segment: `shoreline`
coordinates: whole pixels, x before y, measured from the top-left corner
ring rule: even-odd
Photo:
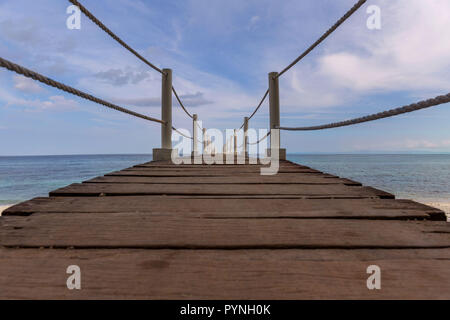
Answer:
[[[10,207],[14,205],[15,204],[11,204],[7,205],[0,205],[0,216],[1,216],[3,211]]]
[[[438,202],[434,201],[430,202],[431,201],[426,201],[420,202],[422,201],[416,201],[424,204],[425,204],[429,206],[434,207],[441,210],[445,212],[447,216],[447,221],[450,221],[450,202]],[[415,201],[417,200],[413,200]]]

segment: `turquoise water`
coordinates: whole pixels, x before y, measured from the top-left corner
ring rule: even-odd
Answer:
[[[344,154],[342,155],[288,155],[287,158],[294,162],[303,164],[325,172],[348,178],[395,194],[397,198],[403,198],[412,199],[423,202],[429,202],[450,203],[450,154],[425,154],[421,155],[403,154],[388,154],[352,155]]]
[[[65,186],[69,184],[79,182],[113,171],[125,168],[137,164],[153,160],[151,155],[71,155],[69,156],[54,156],[0,157],[0,205],[5,205],[12,204],[38,196],[47,196],[49,191]]]
[[[424,202],[450,202],[450,155],[320,155],[297,155],[289,154],[288,159],[326,172],[358,181],[364,184],[376,187],[395,194],[399,198],[409,198]],[[151,155],[77,155],[73,156],[41,156],[19,157],[0,157],[0,205],[12,204],[38,196],[47,196],[49,191],[107,173],[151,160]]]

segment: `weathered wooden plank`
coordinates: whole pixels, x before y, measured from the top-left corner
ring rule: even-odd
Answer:
[[[172,165],[180,166],[184,165],[185,166],[195,165],[196,166],[242,166],[246,165],[255,166],[266,165],[270,162],[269,158],[258,159],[252,157],[251,159],[242,157],[232,157],[227,158],[223,157],[221,163],[219,163],[220,157],[213,158],[215,163],[211,163],[213,160],[212,158],[206,158],[206,157],[202,159],[198,158],[197,159],[182,157],[177,160],[182,160],[183,163],[178,164],[174,164],[171,160],[167,161],[153,161],[145,163],[139,164],[137,165],[148,166],[174,166]],[[284,160],[279,160],[279,165],[297,165],[302,166],[299,164]]]
[[[202,167],[211,168],[219,168],[223,167],[227,168],[236,167],[234,168],[245,167],[251,167],[255,168],[263,166],[268,166],[268,163],[262,163],[257,159],[253,159],[251,164],[248,159],[242,164],[243,159],[239,158],[240,162],[236,162],[236,158],[232,163],[227,163],[224,158],[223,163],[216,163],[208,164],[204,162],[202,163],[194,163],[191,158],[191,164],[187,163],[175,164],[170,161],[153,161],[136,165],[132,167],[157,167],[162,168],[167,167],[171,168],[172,167],[186,167],[204,168]],[[279,160],[279,167],[311,168],[310,167],[302,165],[286,160]]]
[[[214,170],[249,170],[258,171],[262,168],[270,166],[268,165],[241,165],[233,164],[235,165],[228,164],[218,165],[220,164],[206,165],[187,165],[185,164],[175,165],[136,165],[125,169],[154,170],[154,169],[167,170]],[[312,170],[316,171],[318,170],[305,166],[280,164],[279,168],[283,169],[292,170],[296,169],[299,170]]]
[[[338,219],[289,219],[269,218],[261,219],[249,218],[245,219],[187,218],[152,214],[126,212],[122,213],[99,213],[92,215],[76,213],[68,214],[38,213],[28,217],[3,217],[0,221],[0,242],[3,246],[34,247],[123,248],[275,248],[435,248],[450,247],[450,224],[445,222],[425,221],[346,220]]]
[[[164,194],[187,195],[243,195],[247,196],[256,195],[284,195],[304,197],[318,197],[329,198],[350,197],[365,198],[369,197],[394,198],[392,194],[369,187],[353,186],[347,186],[339,184],[331,185],[325,185],[271,184],[256,185],[246,184],[138,184],[126,184],[101,183],[97,184],[84,183],[80,184],[75,184],[50,192],[50,196],[88,196],[131,195],[160,195]]]
[[[322,175],[303,175],[279,174],[272,176],[248,176],[236,177],[232,176],[202,177],[147,177],[125,176],[110,176],[96,177],[85,182],[90,183],[129,183],[174,184],[248,184],[322,184],[340,184],[357,186],[362,184],[348,179],[338,178],[332,178]]]
[[[217,176],[228,176],[225,172],[220,173],[216,172],[199,171],[197,172],[181,171],[173,172],[165,170],[163,171],[158,170],[150,171],[135,170],[129,169],[125,169],[123,170],[117,171],[106,174],[105,176],[135,176],[158,177],[180,177],[185,176],[189,177],[208,176],[212,177]],[[242,175],[253,175],[256,173],[242,173]]]
[[[450,299],[450,249],[403,250],[228,250],[102,250],[0,249],[0,299],[446,299]],[[69,265],[78,265],[81,269],[81,290],[68,290],[66,286],[67,275],[66,270]],[[366,270],[369,265],[378,265],[381,269],[381,290],[368,290],[366,284],[367,276]]]
[[[214,169],[223,168],[241,168],[246,167],[259,168],[264,166],[268,166],[268,164],[254,163],[256,164],[249,164],[248,162],[245,164],[228,163],[216,164],[218,163],[210,164],[193,164],[195,163],[187,164],[183,164],[185,163],[179,164],[167,163],[149,162],[151,163],[145,163],[132,166],[137,167],[160,168],[172,168],[176,167],[187,168],[216,168]],[[305,168],[310,169],[310,167],[289,162],[285,161],[280,161],[279,164],[280,167],[293,168]]]
[[[408,200],[399,200],[370,198],[358,199],[227,199],[172,198],[168,201],[167,197],[155,196],[119,196],[115,197],[68,197],[36,198],[14,206],[6,210],[2,215],[28,215],[40,212],[63,213],[90,213],[133,212],[174,214],[179,216],[208,217],[286,217],[309,218],[341,218],[364,219],[419,219],[446,220],[445,213],[438,209],[427,206]]]
[[[106,174],[105,176],[130,176],[153,177],[221,177],[228,176],[243,177],[250,176],[255,177],[259,174],[255,172],[236,172],[232,173],[224,171],[179,171],[157,170],[140,170],[124,169],[126,170],[117,171]],[[319,176],[333,178],[339,178],[333,175],[320,173],[321,172],[297,172],[295,173],[287,173],[293,176],[296,175],[303,176],[308,175],[315,176]],[[278,175],[282,175],[279,172]]]
[[[216,174],[230,174],[228,175],[247,173],[260,174],[260,167],[246,166],[240,167],[230,166],[230,168],[217,168],[205,166],[205,168],[185,168],[176,166],[169,168],[161,168],[139,167],[133,167],[121,170],[124,171],[136,171],[148,173],[159,172],[167,173],[182,172],[188,172],[192,173],[201,172],[208,172]],[[322,173],[321,171],[313,169],[309,169],[299,168],[294,167],[292,168],[280,168],[277,173]]]

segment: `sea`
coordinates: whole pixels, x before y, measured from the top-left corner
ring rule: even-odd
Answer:
[[[36,197],[44,196],[48,196],[49,191],[74,183],[78,183],[110,172],[123,169],[138,164],[150,161],[152,160],[152,155],[69,155],[47,156],[0,156],[0,206],[13,204]]]
[[[395,194],[397,198],[411,199],[439,207],[448,213],[450,212],[450,154],[298,154],[288,154],[288,160],[332,174],[351,179]],[[0,156],[0,207],[11,205],[39,196],[47,196],[49,191],[74,183],[78,183],[91,178],[152,160],[152,156],[148,154],[129,154],[127,155],[76,155],[54,156]]]

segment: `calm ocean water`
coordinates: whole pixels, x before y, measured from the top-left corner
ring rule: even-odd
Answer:
[[[296,155],[290,154],[288,159],[326,172],[358,181],[364,184],[376,187],[395,194],[399,198],[407,198],[425,202],[450,203],[450,155],[412,155],[408,154],[400,155]],[[77,155],[73,156],[40,156],[18,157],[0,157],[0,205],[12,204],[38,196],[47,196],[49,191],[107,173],[151,160],[151,155]]]
[[[152,155],[71,155],[69,156],[52,156],[0,157],[0,205],[12,204],[38,196],[48,196],[48,192],[60,187],[73,183],[80,182],[107,173],[134,165],[152,160]]]
[[[353,155],[344,154],[342,155],[288,155],[288,159],[294,162],[303,164],[325,172],[348,178],[395,194],[397,198],[413,199],[425,203],[437,202],[446,204],[450,203],[450,154],[425,154],[421,155],[405,154],[387,154]]]

